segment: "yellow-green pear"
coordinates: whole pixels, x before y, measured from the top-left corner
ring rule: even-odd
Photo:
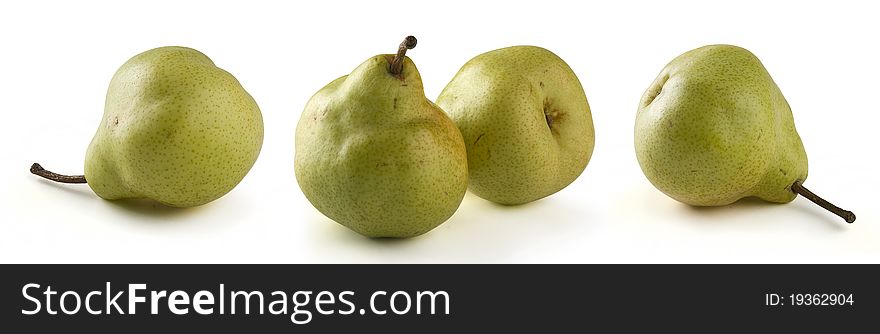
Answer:
[[[443,90],[436,103],[449,114],[463,135],[467,149],[470,179],[469,188],[476,195],[493,202],[508,205],[521,204],[537,200],[557,192],[571,183],[583,172],[591,157],[594,145],[594,129],[589,105],[580,81],[568,65],[554,53],[542,48],[531,46],[515,46],[492,51],[476,56],[465,64]]]
[[[828,203],[802,186],[808,175],[807,157],[801,140],[796,130],[790,106],[760,60],[746,49],[730,45],[710,45],[686,52],[671,61],[660,73],[644,94],[639,105],[635,127],[635,149],[641,169],[654,186],[676,200],[693,206],[715,206],[726,205],[745,197],[754,196],[770,202],[787,203],[800,194],[851,222],[855,221],[855,215]]]
[[[460,205],[467,188],[467,158],[461,135],[443,111],[425,97],[420,75],[411,59],[405,56],[406,50],[415,47],[416,39],[410,35],[402,43],[396,55],[378,55],[367,60],[347,75],[335,80],[317,92],[308,102],[297,125],[295,143],[295,174],[300,187],[307,198],[322,214],[356,232],[369,237],[412,237],[428,232],[448,219]]]
[[[250,170],[260,153],[263,137],[263,123],[261,113],[255,101],[232,75],[214,64],[207,56],[196,50],[184,47],[160,47],[136,55],[120,67],[111,80],[107,94],[104,115],[86,154],[84,175],[69,176],[52,173],[35,164],[31,167],[31,172],[57,182],[70,183],[87,183],[97,195],[107,200],[147,198],[175,207],[193,207],[210,202],[224,195],[236,186]]]

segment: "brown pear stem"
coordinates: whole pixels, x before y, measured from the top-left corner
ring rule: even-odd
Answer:
[[[40,164],[35,163],[31,166],[30,171],[31,173],[53,181],[61,183],[65,183],[78,184],[87,183],[84,175],[63,175],[59,174],[49,171],[45,170]]]
[[[407,36],[399,46],[398,50],[396,54],[390,64],[390,73],[395,76],[400,76],[402,71],[404,58],[406,53],[408,49],[414,49],[417,43],[417,39],[413,36]]]
[[[815,194],[802,185],[800,181],[795,181],[791,186],[792,191],[808,199],[823,208],[831,212],[844,219],[848,223],[852,223],[857,219],[853,212],[845,210],[829,202]]]

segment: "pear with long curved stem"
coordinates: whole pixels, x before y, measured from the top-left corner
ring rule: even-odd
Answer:
[[[744,197],[754,196],[771,202],[786,203],[801,195],[850,223],[856,220],[855,214],[836,206],[816,195],[803,186],[808,170],[807,157],[801,140],[795,128],[790,106],[761,62],[749,50],[729,45],[711,45],[689,51],[672,60],[661,72],[643,95],[636,118],[635,133],[635,149],[642,170],[651,183],[664,193],[681,202],[697,206],[727,205]]]
[[[133,198],[148,198],[174,207],[189,207],[208,203],[224,195],[237,185],[252,167],[260,152],[263,138],[262,116],[256,103],[231,74],[216,66],[207,56],[193,49],[182,47],[163,47],[147,51],[133,57],[120,67],[111,81],[107,94],[103,119],[87,151],[84,175],[62,175],[46,170],[36,162],[30,167],[31,173],[55,182],[88,184],[98,196],[110,200]]]

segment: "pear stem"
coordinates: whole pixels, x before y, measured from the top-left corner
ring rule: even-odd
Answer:
[[[407,36],[399,46],[398,50],[396,54],[390,64],[390,73],[395,76],[400,76],[402,71],[404,58],[406,53],[408,49],[414,49],[417,43],[417,39],[413,36]]]
[[[59,174],[49,171],[45,170],[39,163],[35,163],[31,166],[30,171],[31,173],[56,182],[63,183],[79,184],[83,183],[87,183],[84,175],[63,175]]]
[[[791,186],[792,191],[808,199],[823,208],[831,212],[844,219],[848,223],[852,223],[857,219],[853,212],[845,210],[829,202],[815,194],[802,185],[800,181],[795,181]]]

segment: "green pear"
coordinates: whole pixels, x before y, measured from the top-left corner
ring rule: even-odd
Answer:
[[[261,149],[263,137],[263,123],[261,113],[255,101],[231,74],[216,66],[207,56],[193,49],[182,47],[161,47],[138,54],[121,66],[111,80],[107,94],[104,115],[86,154],[84,175],[68,176],[51,173],[35,163],[31,169],[33,173],[55,181],[67,183],[87,183],[99,197],[109,200],[140,198],[151,199],[173,207],[193,207],[210,202],[226,194],[243,179],[255,162]]]
[[[746,49],[729,45],[710,45],[686,52],[671,61],[660,73],[642,97],[638,110],[635,127],[635,149],[641,169],[653,185],[673,199],[693,206],[717,206],[730,204],[742,198],[753,196],[771,202],[784,203],[792,201],[798,193],[813,200],[851,222],[855,220],[854,214],[831,205],[802,186],[808,175],[807,157],[801,140],[796,130],[790,106],[759,59]]]
[[[467,158],[461,135],[443,111],[425,97],[421,77],[414,63],[404,53],[415,46],[417,40],[410,35],[401,45],[396,55],[378,55],[367,60],[347,75],[335,80],[317,92],[308,102],[297,125],[295,143],[295,174],[300,187],[309,201],[325,216],[367,237],[412,237],[428,232],[448,219],[460,205],[467,188]]]
[[[467,149],[469,173],[469,189],[478,196],[493,202],[508,205],[522,204],[544,198],[566,187],[580,175],[590,160],[594,145],[594,129],[588,101],[578,78],[563,60],[548,50],[532,46],[515,46],[492,51],[476,56],[465,64],[443,90],[436,103],[449,114],[463,135]]]

